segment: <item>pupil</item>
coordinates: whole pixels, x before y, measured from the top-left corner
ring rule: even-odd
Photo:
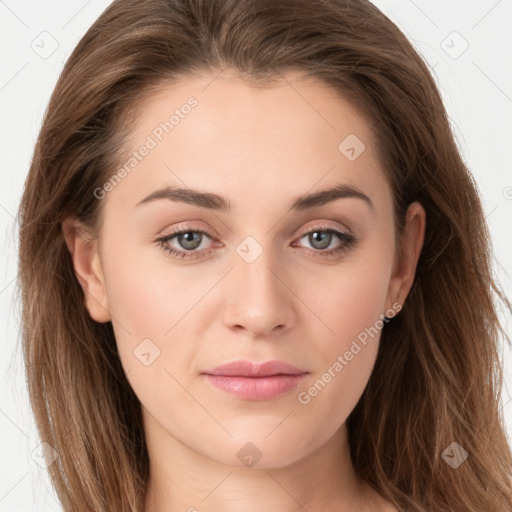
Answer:
[[[186,232],[179,235],[179,241],[183,248],[190,250],[197,248],[200,244],[201,234],[194,232]]]
[[[323,232],[313,232],[310,236],[311,238],[310,243],[311,241],[312,245],[319,249],[323,249],[329,246],[330,242],[331,233]],[[318,245],[314,246],[318,241],[319,243],[319,247]]]

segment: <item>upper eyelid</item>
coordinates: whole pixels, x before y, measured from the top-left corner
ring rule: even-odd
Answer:
[[[319,223],[321,224],[314,225],[304,229],[295,237],[293,241],[299,240],[317,230],[317,231],[332,232],[338,236],[338,238],[343,239],[343,237],[355,237],[349,230]],[[189,232],[202,233],[200,234],[205,235],[213,241],[218,239],[217,235],[211,234],[206,230],[201,228],[187,227],[179,228],[167,234],[163,234],[156,240],[161,241],[169,241],[181,234]],[[209,250],[208,248],[203,250]]]
[[[167,237],[171,237],[178,234],[188,232],[200,232],[212,238],[221,238],[216,233],[216,231],[201,227],[187,226],[179,227],[174,228],[168,232],[164,231],[159,238]],[[353,235],[352,231],[346,227],[341,227],[338,225],[330,225],[326,222],[319,221],[319,222],[302,230],[296,235],[301,237],[316,229],[319,230],[326,231],[330,230],[339,232],[342,234]]]
[[[315,230],[329,231],[330,230],[340,232],[340,233],[349,235],[352,234],[348,228],[330,225],[321,222],[311,226],[300,231],[300,236],[307,234]]]

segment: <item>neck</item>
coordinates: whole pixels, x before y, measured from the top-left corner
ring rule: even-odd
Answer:
[[[366,483],[359,481],[350,459],[347,432],[345,424],[321,447],[307,456],[285,467],[249,467],[224,465],[185,446],[158,425],[150,415],[145,414],[145,426],[150,462],[150,476],[145,499],[145,512],[201,512],[205,510],[221,510],[225,512],[258,512],[262,510],[279,510],[283,512],[296,512],[303,509],[309,512],[331,510],[361,512],[370,510],[370,496],[374,499],[375,495]]]

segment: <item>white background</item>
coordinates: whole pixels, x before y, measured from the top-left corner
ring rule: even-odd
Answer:
[[[17,269],[17,236],[16,213],[33,148],[47,103],[63,64],[80,38],[110,2],[106,0],[30,1],[0,0],[0,33],[2,52],[0,75],[1,132],[0,201],[0,258],[2,262],[0,273],[1,356],[0,361],[0,512],[60,511],[45,471],[31,458],[40,448],[26,394],[19,342],[19,312],[15,298]],[[477,181],[484,203],[493,241],[496,261],[495,273],[508,296],[512,298],[512,248],[510,222],[512,218],[512,175],[510,162],[512,102],[512,0],[374,0],[375,4],[401,28],[430,65],[443,95],[462,153]],[[510,438],[512,432],[512,403],[509,391],[512,375],[509,347],[503,347],[506,380],[502,404]],[[502,318],[510,334],[511,318],[503,314]]]

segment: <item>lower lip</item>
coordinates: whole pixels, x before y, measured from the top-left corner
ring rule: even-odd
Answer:
[[[211,384],[224,391],[235,395],[241,398],[251,400],[268,400],[280,396],[298,386],[300,382],[306,375],[306,373],[294,375],[278,375],[263,377],[226,376],[218,375],[213,375],[205,374],[205,376]]]

